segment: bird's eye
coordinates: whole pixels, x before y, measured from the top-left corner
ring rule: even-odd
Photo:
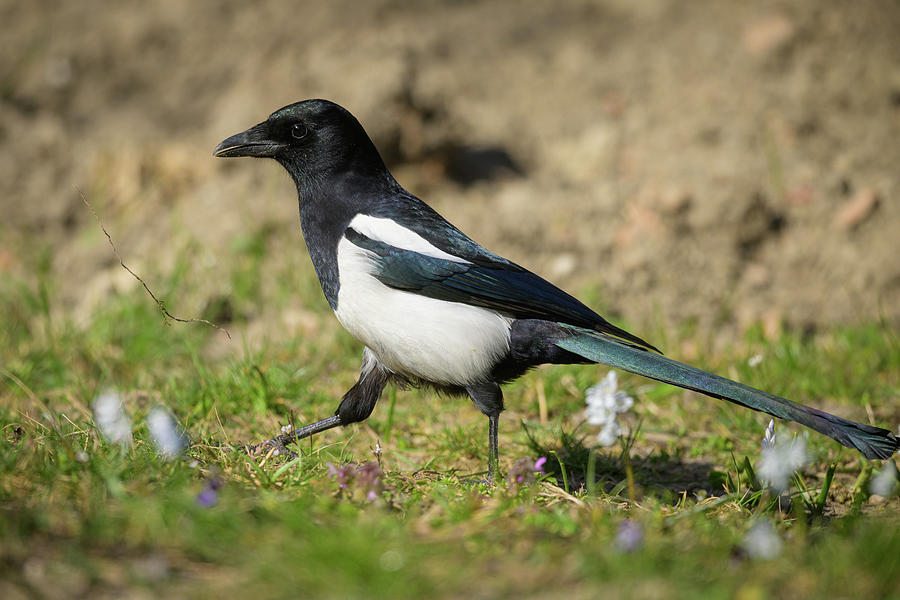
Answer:
[[[295,139],[301,139],[305,137],[308,133],[308,129],[305,124],[300,123],[296,123],[291,126],[291,136]]]

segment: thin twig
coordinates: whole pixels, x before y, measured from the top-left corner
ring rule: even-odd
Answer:
[[[171,314],[165,306],[163,301],[157,298],[157,297],[145,281],[124,263],[123,259],[110,235],[104,226],[100,216],[78,187],[73,185],[75,189],[79,194],[83,202],[93,215],[99,226],[105,235],[120,265],[139,282],[154,301],[163,315],[165,324],[168,324],[168,319],[178,322],[185,323],[192,323],[196,322],[205,324],[223,332],[230,340],[231,336],[228,330],[208,320],[199,318],[190,318],[186,319],[177,317]]]

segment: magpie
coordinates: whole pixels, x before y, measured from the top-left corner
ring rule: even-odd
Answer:
[[[369,418],[386,384],[428,386],[445,393],[467,395],[488,420],[489,448],[488,481],[493,481],[498,469],[498,420],[504,405],[501,386],[540,364],[600,363],[800,423],[862,453],[867,458],[889,458],[900,446],[900,439],[888,430],[847,420],[666,358],[650,343],[612,324],[572,296],[537,275],[476,243],[394,179],[362,125],[345,108],[326,100],[312,99],[285,106],[257,125],[224,140],[214,149],[214,156],[273,158],[287,170],[297,187],[301,230],[325,297],[341,325],[364,346],[359,379],[343,397],[333,416],[293,431],[290,441]]]

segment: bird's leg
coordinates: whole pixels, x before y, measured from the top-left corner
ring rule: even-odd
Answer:
[[[388,374],[372,352],[366,348],[358,381],[344,396],[334,416],[330,417],[281,435],[248,448],[249,453],[256,453],[262,448],[273,448],[288,456],[293,454],[285,445],[335,427],[362,421],[369,417],[388,380]]]
[[[488,469],[488,483],[494,484],[499,474],[499,460],[498,437],[498,429],[499,415],[489,415],[489,446]]]
[[[330,417],[281,435],[275,437],[248,448],[251,454],[256,453],[259,449],[272,447],[289,456],[293,453],[286,448],[286,445],[343,424],[339,415],[335,415]]]
[[[499,415],[504,408],[503,403],[502,392],[499,385],[494,382],[469,386],[466,389],[476,407],[489,417],[489,450],[487,483],[493,485],[499,475],[498,428]]]

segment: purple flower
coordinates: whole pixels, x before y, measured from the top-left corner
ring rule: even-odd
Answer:
[[[376,500],[384,488],[383,481],[383,473],[379,465],[375,462],[368,462],[362,465],[357,465],[346,463],[338,467],[331,463],[327,463],[330,475],[342,491],[349,494],[351,498],[364,499],[370,502]]]
[[[209,508],[215,505],[218,501],[218,491],[222,486],[222,481],[214,477],[207,480],[203,490],[197,496],[196,500],[199,505],[205,508]]]
[[[508,477],[511,486],[516,487],[533,484],[536,480],[536,475],[544,473],[543,468],[547,461],[546,457],[541,457],[536,460],[527,457],[523,457],[516,461],[510,469]]]
[[[326,464],[328,468],[330,476],[337,482],[340,488],[345,489],[348,487],[348,483],[353,479],[353,472],[349,469],[353,466],[345,464],[337,467],[332,463],[328,462]]]
[[[630,553],[642,549],[644,537],[643,531],[640,525],[634,521],[627,519],[619,523],[614,542],[615,548],[619,551],[625,553]]]
[[[214,506],[218,502],[217,492],[210,487],[205,487],[196,498],[198,504],[206,508]]]

